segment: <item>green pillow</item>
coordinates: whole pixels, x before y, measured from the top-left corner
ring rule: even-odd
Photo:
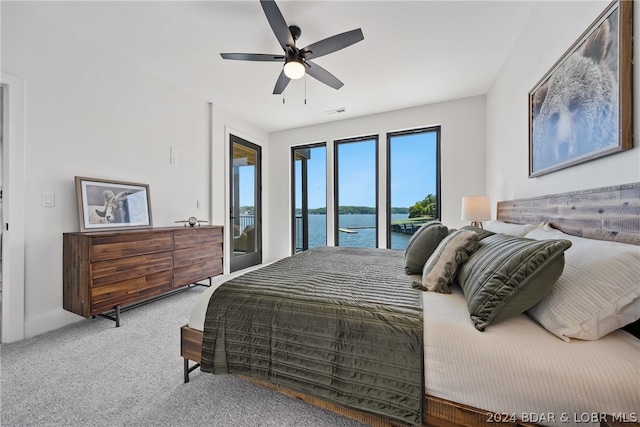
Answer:
[[[543,298],[552,288],[564,269],[564,253],[572,244],[567,240],[548,240],[540,241],[500,234],[493,234],[479,241],[477,249],[459,269],[457,280],[463,291],[471,317],[477,330],[482,331],[489,325],[515,316],[527,310]]]
[[[491,235],[496,234],[496,233],[490,231],[482,228],[469,225],[461,227],[461,230],[467,230],[476,232],[478,236],[478,240],[481,240]]]
[[[405,251],[404,260],[404,265],[406,274],[422,274],[423,268],[427,260],[434,251],[438,245],[448,234],[448,228],[438,221],[431,221],[420,227],[411,237]]]
[[[468,259],[470,254],[477,248],[478,242],[478,236],[474,231],[461,230],[457,230],[442,240],[436,249],[426,262],[424,266],[422,280],[421,282],[414,282],[414,287],[424,290],[433,291],[440,293],[451,293],[449,286],[452,282],[459,267],[462,264]]]

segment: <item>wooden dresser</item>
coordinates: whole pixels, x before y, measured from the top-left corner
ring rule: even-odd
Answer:
[[[128,230],[124,231],[79,232],[63,234],[63,309],[87,317],[98,315],[116,309],[118,326],[120,308],[171,292],[176,289],[223,273],[223,231],[221,226],[195,226]]]

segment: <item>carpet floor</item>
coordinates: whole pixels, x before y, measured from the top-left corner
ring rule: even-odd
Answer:
[[[116,328],[114,322],[105,318],[88,319],[42,335],[0,347],[0,422],[3,427],[44,426],[170,426],[174,427],[209,426],[331,426],[362,427],[360,423],[228,375],[217,376],[196,371],[192,372],[190,383],[183,384],[183,361],[180,355],[180,326],[187,323],[190,308],[205,288],[195,287],[188,290],[123,313],[120,327]]]

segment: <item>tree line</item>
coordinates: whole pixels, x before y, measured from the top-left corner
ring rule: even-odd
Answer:
[[[391,214],[408,214],[409,218],[428,217],[436,218],[437,206],[436,196],[432,194],[428,194],[424,199],[417,202],[409,208],[403,207],[391,207]],[[364,206],[339,206],[338,214],[376,214],[376,208]],[[308,209],[309,214],[327,214],[326,206],[321,208]],[[296,214],[301,214],[301,209],[296,209]]]
[[[377,209],[373,207],[361,206],[339,206],[338,213],[341,214],[375,214]],[[391,214],[405,214],[409,213],[409,208],[403,207],[395,207],[391,209]],[[327,212],[326,206],[319,208],[312,208],[308,209],[309,214],[326,214]],[[302,212],[300,208],[296,208],[296,214],[301,214]]]
[[[391,214],[409,214],[409,218],[428,217],[436,218],[437,206],[436,196],[432,194],[428,194],[423,200],[417,202],[409,208],[403,207],[391,207]],[[376,208],[364,206],[339,206],[338,214],[376,214]],[[325,214],[326,216],[327,211],[326,207],[308,209],[308,214]],[[241,212],[249,215],[253,215],[253,206],[244,206],[240,208]],[[296,208],[296,214],[301,214],[301,208]]]

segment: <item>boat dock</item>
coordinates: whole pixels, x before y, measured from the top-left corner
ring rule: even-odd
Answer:
[[[357,231],[350,229],[343,228],[339,228],[337,229],[341,232],[352,234],[356,234],[357,232]]]
[[[391,227],[391,231],[394,232],[405,234],[413,235],[423,224],[424,223],[402,223],[400,224],[392,224]]]

